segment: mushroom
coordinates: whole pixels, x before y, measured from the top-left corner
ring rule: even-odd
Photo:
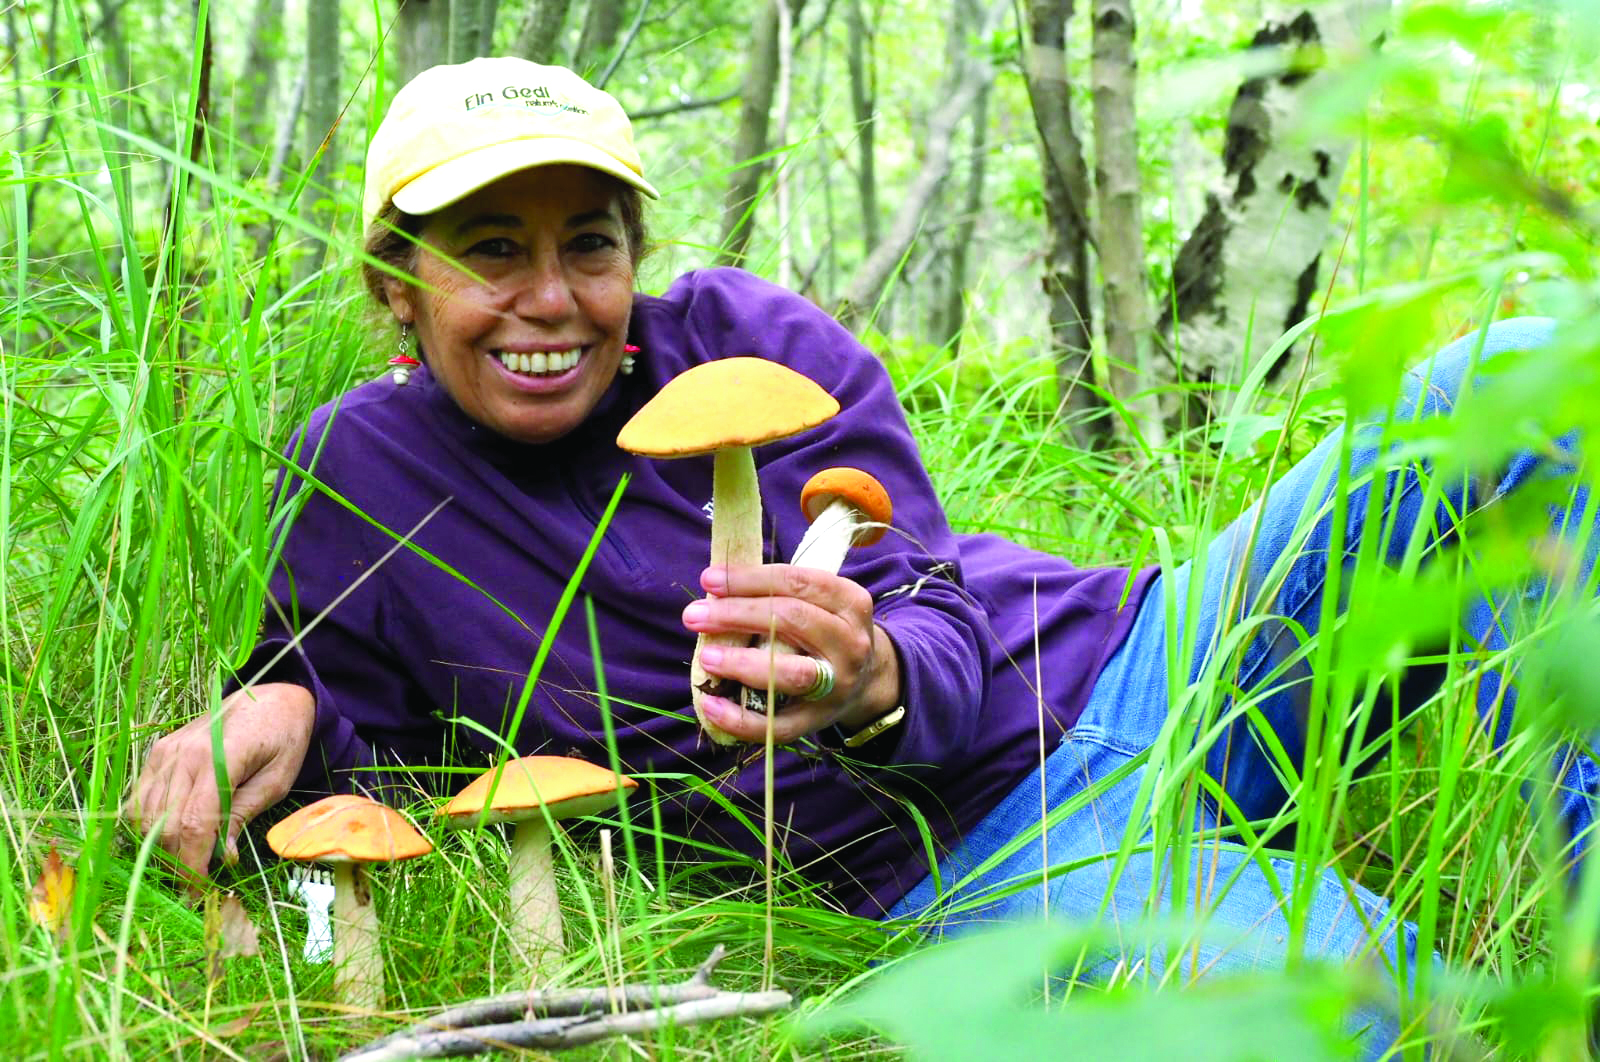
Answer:
[[[510,931],[514,946],[535,980],[543,980],[563,947],[560,911],[554,876],[552,823],[564,819],[586,815],[620,804],[638,782],[577,758],[557,756],[527,756],[487,770],[436,812],[446,824],[458,828],[493,822],[515,823],[509,861]]]
[[[714,453],[711,564],[727,566],[757,565],[763,560],[761,506],[752,447],[799,433],[833,417],[840,404],[812,380],[780,364],[757,357],[732,357],[695,365],[669,382],[624,425],[616,440],[622,449],[645,456],[668,459]],[[699,661],[705,645],[748,646],[747,634],[701,635],[691,663],[691,697],[702,727],[715,743],[730,745],[737,739],[708,721],[701,707],[704,696],[724,694],[724,680],[706,674]]]
[[[801,506],[811,524],[793,553],[791,564],[836,573],[840,570],[847,552],[853,544],[870,545],[880,540],[886,532],[892,517],[892,505],[887,491],[877,479],[865,471],[850,467],[835,467],[819,471],[810,478],[802,489]],[[764,713],[766,709],[766,691],[746,688],[744,705],[747,709]],[[759,647],[774,654],[796,651],[785,643],[763,639]]]
[[[378,921],[367,876],[366,864],[398,861],[428,854],[434,846],[397,811],[364,796],[347,794],[327,797],[288,815],[269,830],[265,839],[274,852],[288,861],[329,863],[333,868],[334,985],[338,996],[350,1006],[373,1010],[384,1006],[383,965]]]

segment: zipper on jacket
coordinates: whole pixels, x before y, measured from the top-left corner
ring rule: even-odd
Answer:
[[[631,575],[636,575],[643,569],[634,554],[623,541],[614,520],[601,540],[600,549],[609,549],[627,572]],[[592,533],[599,525],[600,516],[584,495],[579,484],[572,475],[570,469],[563,465],[561,472],[563,483],[580,514],[587,521]]]

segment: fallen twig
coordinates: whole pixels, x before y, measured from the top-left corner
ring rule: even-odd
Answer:
[[[668,1024],[685,1025],[732,1016],[766,1014],[788,1007],[793,1000],[785,991],[755,993],[718,992],[709,998],[689,1001],[670,1007],[592,1016],[566,1016],[457,1029],[396,1037],[385,1044],[342,1056],[341,1062],[399,1062],[412,1059],[468,1056],[511,1047],[553,1050],[577,1046],[612,1036],[650,1031]]]
[[[709,984],[710,975],[726,953],[719,944],[687,981],[663,986],[634,985],[611,989],[582,989],[562,991],[522,991],[478,999],[445,1010],[405,1030],[384,1037],[342,1057],[340,1062],[394,1062],[405,1059],[466,1056],[506,1047],[562,1048],[592,1042],[606,1037],[654,1029],[669,1023],[683,1025],[730,1016],[764,1014],[787,1007],[792,999],[784,992],[740,993],[718,991]]]

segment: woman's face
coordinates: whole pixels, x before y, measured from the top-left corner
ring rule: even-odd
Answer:
[[[507,176],[426,219],[413,271],[416,285],[389,276],[384,283],[390,306],[399,321],[413,326],[432,373],[469,417],[508,438],[530,443],[548,442],[568,433],[585,419],[612,381],[622,357],[632,303],[633,263],[612,179],[582,166],[560,165],[526,170]]]

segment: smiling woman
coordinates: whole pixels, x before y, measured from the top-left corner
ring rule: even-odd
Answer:
[[[1284,814],[1297,771],[1325,767],[1324,730],[1350,720],[1334,746],[1417,709],[1432,693],[1421,683],[1402,683],[1393,714],[1333,716],[1311,647],[1323,622],[1338,623],[1349,589],[1451,554],[1481,512],[1502,516],[1523,484],[1538,483],[1541,507],[1576,483],[1555,438],[1469,480],[1438,483],[1420,450],[1382,445],[1377,422],[1326,439],[1195,560],[1170,570],[1086,569],[993,535],[952,532],[883,364],[811,302],[735,269],[690,272],[659,297],[633,292],[646,182],[621,107],[568,71],[508,58],[429,69],[400,92],[369,147],[366,194],[370,293],[417,342],[422,363],[408,379],[375,378],[319,408],[291,443],[279,501],[294,517],[272,571],[261,635],[220,709],[154,744],[130,810],[193,875],[205,874],[219,829],[230,851],[242,825],[281,800],[364,788],[393,801],[440,789],[434,766],[537,753],[609,761],[662,786],[648,794],[663,850],[767,855],[835,907],[875,919],[898,914],[945,933],[1039,912],[1125,924],[1184,903],[1202,927],[1181,961],[1197,970],[1283,963],[1291,947],[1342,962],[1360,954],[1414,970],[1414,936],[1377,897],[1223,839]],[[618,432],[650,401],[693,370],[775,362],[820,386],[839,413],[764,445],[751,463],[766,515],[746,560],[706,565],[714,458],[658,461],[621,450]],[[839,465],[866,470],[894,500],[893,533],[854,547],[837,573],[788,562],[809,527],[798,498],[813,473]],[[1546,345],[1549,325],[1522,321],[1475,332],[1405,378],[1395,417],[1448,416],[1482,359]],[[1159,844],[1152,790],[1176,791],[1165,756],[1205,763],[1205,795],[1182,812],[1207,839],[1180,859]],[[1514,625],[1474,583],[1460,637],[1463,668],[1506,658]],[[1600,774],[1580,756],[1561,761],[1564,819],[1581,837]],[[736,420],[752,406],[750,386],[723,382],[670,419]],[[560,622],[576,571],[593,609],[598,662],[585,625]],[[1516,696],[1485,676],[1479,707],[1506,734]],[[1575,503],[1549,533],[1589,542],[1595,517]],[[1111,955],[1085,973],[1165,967],[1160,953]],[[739,686],[783,695],[769,718],[722,695]],[[1396,1030],[1383,1013],[1365,1016],[1367,1050],[1385,1051]],[[1195,689],[1226,690],[1201,724],[1183,718]],[[689,663],[698,637],[726,641],[703,653],[692,706]],[[218,732],[231,796],[225,820],[212,744]],[[764,818],[785,831],[777,844],[750,825]],[[1293,880],[1301,904],[1286,910],[1279,882]],[[706,741],[694,712],[730,741]],[[1349,573],[1329,556],[1373,561]]]
[[[386,275],[381,282],[385,300],[401,326],[414,326],[422,354],[433,375],[468,416],[505,437],[529,444],[563,437],[587,417],[611,383],[621,361],[631,313],[636,249],[629,245],[620,182],[591,168],[554,165],[510,174],[427,217],[412,255],[411,280]]]

